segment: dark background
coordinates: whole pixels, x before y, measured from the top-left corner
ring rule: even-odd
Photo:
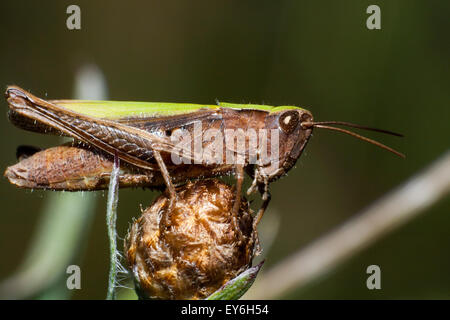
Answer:
[[[273,200],[266,215],[279,214],[280,229],[266,259],[266,269],[335,227],[413,175],[449,149],[450,91],[448,30],[450,1],[323,1],[31,1],[2,1],[0,5],[0,85],[17,84],[39,96],[53,98],[72,98],[75,73],[84,64],[96,64],[105,75],[111,100],[186,102],[213,104],[216,99],[239,103],[262,103],[274,105],[297,105],[309,109],[317,120],[343,120],[397,131],[406,135],[403,139],[375,134],[366,134],[408,154],[405,161],[375,147],[340,134],[316,130],[305,152],[288,176],[271,185]],[[319,280],[286,298],[330,298],[396,299],[450,298],[450,202],[447,198]],[[18,190],[3,178],[0,183],[1,206],[0,239],[0,280],[13,273],[24,257],[48,192]],[[82,268],[82,289],[75,293],[74,298],[101,299],[105,297],[108,266],[108,247],[104,222],[106,197],[100,191],[93,225],[85,235],[86,248],[75,262]],[[48,147],[58,143],[57,138],[21,131],[10,124],[6,118],[7,104],[2,101],[3,115],[0,119],[1,171],[15,162],[15,149],[20,143]],[[149,205],[154,195],[140,190],[123,190],[120,195],[118,231],[123,238],[131,218],[139,215],[139,204]],[[382,271],[382,290],[369,291],[365,286],[366,266],[378,264]],[[366,29],[366,7],[374,3],[381,7],[382,30]],[[66,7],[74,3],[81,7],[81,30],[71,31],[66,28]]]

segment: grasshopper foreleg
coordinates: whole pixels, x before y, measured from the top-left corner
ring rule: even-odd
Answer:
[[[269,190],[268,187],[268,182],[266,181],[265,180],[264,184],[259,185],[259,192],[261,193],[263,202],[260,209],[259,209],[257,214],[255,217],[253,224],[255,230],[257,226],[263,215],[269,204],[271,199],[271,195]]]
[[[254,178],[252,184],[247,191],[248,196],[256,190],[257,188],[260,193],[263,202],[254,219],[254,223],[253,224],[255,229],[261,219],[265,211],[268,206],[271,199],[271,195],[269,189],[269,182],[267,176],[261,174],[259,169],[257,166],[255,169]]]

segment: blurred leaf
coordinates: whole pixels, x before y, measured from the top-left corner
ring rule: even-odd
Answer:
[[[264,263],[263,261],[255,267],[252,267],[243,272],[235,278],[229,281],[223,286],[204,300],[236,300],[243,296],[252,285],[259,271]]]

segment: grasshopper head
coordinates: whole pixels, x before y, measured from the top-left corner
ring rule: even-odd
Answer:
[[[266,128],[271,128],[271,153],[270,162],[266,162],[261,165],[259,169],[259,175],[268,182],[276,180],[285,174],[293,167],[306,145],[312,133],[312,127],[305,128],[301,123],[309,123],[313,121],[313,117],[310,111],[301,108],[293,107],[277,107],[278,110],[270,113],[266,120]]]
[[[275,157],[273,150],[269,161],[260,163],[257,169],[257,181],[266,184],[277,179],[286,173],[293,167],[306,145],[311,135],[313,128],[322,128],[347,134],[370,143],[395,154],[400,157],[405,158],[405,155],[383,144],[345,129],[335,127],[329,125],[337,125],[351,127],[398,136],[403,136],[394,132],[341,121],[330,121],[314,122],[312,114],[307,110],[296,107],[277,107],[266,119],[266,127],[276,131],[278,138],[272,134],[270,139],[272,147],[278,143],[278,148],[273,149],[278,152]]]

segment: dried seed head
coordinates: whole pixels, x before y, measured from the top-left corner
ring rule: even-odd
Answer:
[[[232,221],[232,209],[235,195],[233,188],[217,179],[191,182],[177,189],[178,198],[172,210],[169,209],[169,195],[165,193],[156,199],[154,203],[142,213],[142,216],[133,223],[125,240],[125,252],[129,266],[133,273],[138,291],[142,297],[154,299],[204,299],[227,282],[235,277],[251,265],[257,235],[252,226],[253,219],[246,201],[242,201],[238,216],[237,231]]]

